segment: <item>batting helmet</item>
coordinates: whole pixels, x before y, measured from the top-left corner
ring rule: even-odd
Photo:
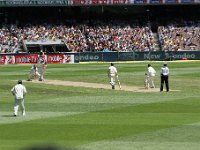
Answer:
[[[22,84],[22,80],[18,80],[18,84]]]

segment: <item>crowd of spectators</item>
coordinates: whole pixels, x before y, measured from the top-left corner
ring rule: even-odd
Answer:
[[[17,48],[18,50],[21,42],[25,40],[30,41],[36,41],[40,40],[47,41],[53,40],[60,39],[65,43],[70,51],[74,52],[78,52],[95,51],[95,52],[102,51],[155,51],[155,42],[153,34],[149,27],[131,27],[131,24],[119,23],[120,22],[115,23],[105,24],[101,22],[97,21],[95,25],[81,24],[68,26],[66,25],[41,25],[35,26],[31,25],[20,28],[13,26],[0,29],[0,46],[1,52],[16,52]],[[14,48],[11,46],[14,45]]]
[[[177,24],[172,24],[168,26],[165,27],[163,26],[158,27],[158,32],[160,44],[163,51],[171,51],[190,50],[200,50],[200,21],[196,23],[195,23],[191,21],[189,22],[185,22],[183,27]]]
[[[103,24],[100,22],[96,22],[95,25],[90,26],[85,24],[80,26],[65,28],[66,32],[64,32],[64,34],[63,39],[72,51],[78,52],[95,51],[93,52],[104,51],[121,51],[125,52],[132,51],[154,51],[155,49],[154,42],[155,44],[154,36],[150,28],[146,27],[133,27],[129,24],[117,22],[118,23]]]
[[[121,51],[125,52],[136,51],[157,51],[156,47],[157,41],[156,37],[149,26],[140,27],[136,25],[129,23],[121,21],[111,21],[109,24],[99,20],[95,20],[92,25],[87,22],[81,23],[76,23],[68,25],[64,24],[60,25],[45,24],[41,25],[26,25],[22,27],[18,27],[13,25],[7,26],[0,28],[0,53],[15,53],[19,51],[23,50],[22,45],[23,41],[54,41],[58,39],[63,41],[71,52],[97,52],[101,51],[105,52],[112,51]],[[158,37],[161,46],[161,50],[166,51],[191,50],[200,50],[200,23],[196,23],[198,24],[192,26],[180,27],[174,24],[167,26],[158,26]]]
[[[0,29],[0,52],[3,53],[14,53],[18,51],[20,47],[20,39],[16,36],[12,34],[12,30],[9,29],[5,27],[1,28]]]

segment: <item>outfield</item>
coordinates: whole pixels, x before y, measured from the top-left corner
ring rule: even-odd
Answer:
[[[77,150],[198,150],[200,146],[200,101],[199,97],[200,81],[200,61],[191,62],[185,61],[183,62],[167,62],[170,69],[170,92],[159,92],[160,81],[159,72],[163,62],[150,62],[157,71],[157,75],[154,83],[159,90],[155,92],[137,92],[99,88],[95,88],[46,84],[39,84],[36,82],[23,82],[27,89],[28,93],[25,99],[25,103],[27,116],[22,118],[21,114],[17,117],[13,117],[13,97],[10,90],[17,82],[18,78],[26,81],[31,65],[4,65],[0,66],[0,150],[20,150],[35,145],[56,145],[60,147],[71,147]],[[58,80],[78,82],[96,83],[108,85],[107,70],[109,63],[83,63],[81,64],[70,64],[48,65],[45,78],[49,80]],[[132,62],[128,63],[116,63],[115,65],[118,69],[122,86],[135,86],[143,88],[144,73],[146,72],[148,62]]]

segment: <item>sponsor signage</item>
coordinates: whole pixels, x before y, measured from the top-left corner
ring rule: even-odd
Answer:
[[[30,54],[32,55],[27,54],[25,55],[14,55],[13,57],[15,65],[16,64],[26,64],[33,63],[37,63],[38,57],[38,55],[36,54]]]
[[[152,4],[163,4],[164,2],[164,0],[150,0],[149,3]]]
[[[48,64],[51,63],[63,63],[64,57],[64,55],[62,54],[47,54],[46,56],[46,60]]]
[[[94,61],[92,62],[97,61],[102,61],[103,59],[102,60],[103,56],[103,53],[101,52],[99,53],[75,53],[74,57],[74,61],[77,62],[87,62]]]
[[[5,64],[6,60],[6,55],[2,55],[2,57],[0,54],[0,62],[1,66],[3,64]]]
[[[147,4],[148,3],[147,0],[134,0],[134,4]]]
[[[48,64],[58,64],[61,63],[59,64],[64,63],[74,63],[74,55],[62,54],[49,54],[45,55],[45,60],[46,60]]]
[[[74,59],[74,55],[72,55],[68,54],[70,55],[66,54],[64,56],[63,63],[74,63],[75,62]]]
[[[165,0],[165,4],[176,4],[180,3],[180,0]]]
[[[15,59],[14,55],[7,55],[6,58],[5,64],[15,64]]]
[[[111,4],[115,5],[120,4],[129,4],[131,0],[130,1],[128,0],[111,0]]]
[[[11,55],[7,54],[9,55],[3,54],[5,55],[0,55],[0,63],[1,65],[6,64],[36,64],[38,62],[39,58],[40,58],[38,54],[21,54],[19,55],[15,54]],[[48,54],[43,57],[42,58],[43,59],[45,59],[41,61],[45,61],[50,64],[67,63],[74,63],[74,54],[68,55],[70,54]]]
[[[70,0],[3,0],[1,1],[0,2],[0,6],[43,6],[48,5],[46,6],[50,5],[54,6],[63,5],[69,5]]]
[[[191,3],[195,3],[195,0],[181,0],[181,3],[185,3],[190,4]]]
[[[157,61],[162,60],[191,60],[200,60],[200,51],[175,51],[177,52],[170,51],[166,52],[162,51],[158,52],[101,52],[93,53],[95,52],[89,53],[72,53],[52,54],[48,54],[44,55],[43,59],[49,64],[73,63],[86,62],[97,62],[104,61],[108,62],[115,61],[134,61],[153,60]],[[37,63],[39,58],[40,58],[38,54],[0,54],[0,65],[9,64],[35,64]]]
[[[64,6],[83,5],[125,5],[130,4],[134,5],[143,4],[143,5],[150,4],[186,4],[184,3],[191,4],[199,4],[200,2],[200,0],[2,0],[0,1],[0,5],[1,7],[16,6]]]
[[[129,0],[70,0],[69,3],[69,5],[108,5],[112,4],[116,5],[121,4],[128,4],[129,2]]]

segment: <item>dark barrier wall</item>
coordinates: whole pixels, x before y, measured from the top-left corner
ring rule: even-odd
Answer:
[[[107,52],[89,53],[74,53],[75,58],[75,62],[79,62],[98,61],[135,61],[152,60],[158,60],[156,61],[163,60],[181,60],[185,59],[192,60],[200,60],[200,51],[179,51],[175,52]]]

